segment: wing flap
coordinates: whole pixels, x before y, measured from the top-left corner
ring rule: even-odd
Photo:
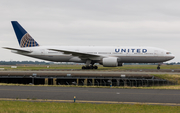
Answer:
[[[86,53],[82,52],[74,51],[67,50],[55,49],[48,49],[54,51],[63,52],[65,54],[72,54],[73,56],[86,57],[101,57],[99,55]]]

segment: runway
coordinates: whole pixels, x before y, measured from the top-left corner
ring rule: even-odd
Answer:
[[[24,99],[38,99],[57,100],[65,102],[71,100],[73,100],[75,95],[77,101],[88,102],[96,102],[100,101],[106,103],[110,102],[119,103],[137,103],[135,102],[141,103],[145,103],[164,104],[169,103],[169,105],[180,105],[180,100],[179,95],[180,97],[180,91],[178,90],[162,90],[142,89],[126,89],[96,88],[85,88],[65,87],[53,87],[33,86],[0,86],[0,98],[8,98],[17,99],[15,98]]]

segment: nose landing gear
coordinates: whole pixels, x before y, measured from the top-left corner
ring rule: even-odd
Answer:
[[[160,65],[159,63],[157,69],[160,70]]]
[[[159,71],[160,67],[160,66],[158,66],[157,68]]]

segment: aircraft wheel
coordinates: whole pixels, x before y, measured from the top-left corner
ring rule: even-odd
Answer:
[[[90,66],[90,69],[93,69],[93,66]]]
[[[90,66],[86,66],[86,69],[90,69]]]
[[[84,66],[82,66],[83,71],[85,69],[87,68]]]
[[[98,66],[95,66],[92,68],[97,69],[98,69]]]
[[[158,65],[157,69],[159,70],[160,68]]]

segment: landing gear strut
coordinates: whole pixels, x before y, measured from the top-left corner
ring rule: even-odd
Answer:
[[[160,65],[159,63],[157,69],[159,70],[160,69]]]
[[[98,67],[97,66],[93,66],[94,64],[95,63],[90,60],[87,60],[86,62],[86,66],[82,66],[82,69],[98,69]]]

